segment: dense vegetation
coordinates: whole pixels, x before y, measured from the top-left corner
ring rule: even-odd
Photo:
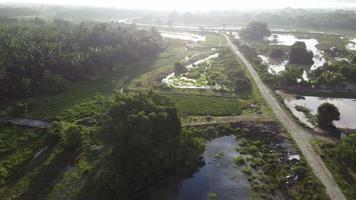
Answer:
[[[240,36],[247,39],[256,40],[263,40],[265,36],[266,37],[271,35],[271,33],[266,23],[254,21],[249,23],[246,28],[240,31]]]
[[[347,199],[356,199],[356,184],[355,186],[356,179],[355,175],[356,169],[356,151],[355,153],[356,147],[356,134],[352,134],[342,139],[340,143],[336,145],[321,141],[317,141],[314,147],[323,159],[331,172],[332,172],[335,179],[337,183],[345,195]]]
[[[244,70],[240,63],[236,61],[236,59],[230,50],[225,49],[220,55],[218,59],[222,61],[219,64],[224,66],[224,72],[228,78],[230,87],[233,88],[234,92],[238,94],[246,93],[250,93],[252,89],[252,85],[250,81],[246,75]]]
[[[291,47],[289,51],[289,63],[292,64],[297,64],[308,65],[313,64],[313,52],[307,50],[306,45],[304,42],[295,42]]]
[[[282,59],[286,57],[286,54],[284,49],[279,47],[277,48],[271,48],[269,51],[269,57],[276,59]]]
[[[177,181],[195,171],[201,163],[201,156],[204,146],[187,132],[182,130],[179,116],[176,109],[169,99],[163,96],[150,92],[138,92],[134,93],[128,93],[118,94],[110,111],[104,130],[104,141],[111,149],[105,168],[107,168],[107,172],[100,177],[103,181],[103,185],[96,186],[98,191],[94,195],[99,199],[149,199],[157,190],[166,186],[172,184],[172,180]]]
[[[344,165],[350,167],[354,170],[356,170],[356,134],[353,134],[349,136],[342,139],[341,143],[338,146],[337,150],[338,154]]]
[[[313,71],[310,75],[310,83],[313,85],[317,86],[321,86],[323,85],[329,87],[344,86],[343,82],[345,81],[350,82],[355,82],[356,80],[356,65],[343,61],[339,62],[336,62],[332,64],[326,64],[323,66]]]
[[[105,72],[112,70],[120,70],[134,63],[153,58],[162,48],[162,40],[160,34],[155,30],[143,31],[131,26],[121,26],[115,23],[105,23],[83,22],[79,24],[75,24],[64,21],[55,20],[53,23],[46,23],[39,25],[20,25],[4,26],[0,27],[0,57],[2,57],[0,64],[0,96],[7,97],[26,97],[37,94],[48,93],[54,93],[62,91],[68,86],[69,81],[75,81],[85,79],[91,79]]]
[[[335,105],[328,103],[324,103],[318,107],[317,116],[317,121],[319,126],[323,128],[327,128],[333,126],[333,121],[338,120],[340,120],[340,113],[338,109]]]

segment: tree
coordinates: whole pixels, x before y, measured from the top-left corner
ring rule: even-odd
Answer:
[[[280,59],[284,58],[285,57],[285,53],[284,49],[280,48],[273,48],[269,51],[271,52],[269,53],[271,58]]]
[[[270,36],[271,34],[270,30],[268,28],[267,24],[262,22],[258,22],[254,21],[255,22],[250,22],[246,28],[242,30],[241,31],[240,36],[247,39],[258,40],[263,40],[265,36],[266,37]]]
[[[111,199],[146,199],[158,185],[165,185],[167,180],[173,177],[185,176],[191,173],[200,165],[201,161],[202,146],[187,132],[182,130],[179,116],[177,110],[174,105],[168,98],[151,92],[120,93],[116,98],[115,103],[109,112],[109,116],[105,131],[105,142],[112,150],[108,159],[110,164],[109,170],[110,178],[107,183],[114,190],[111,190]]]
[[[175,75],[179,75],[184,73],[188,70],[184,67],[185,66],[180,63],[180,62],[176,62],[174,65],[174,69]]]
[[[324,128],[334,127],[333,122],[333,121],[337,121],[340,120],[340,114],[338,108],[332,104],[328,103],[324,103],[318,107],[317,118],[317,120],[319,127]]]
[[[287,66],[285,70],[286,71],[283,71],[280,78],[282,83],[288,85],[294,85],[298,83],[298,80],[301,80],[303,76],[303,69],[301,67],[293,66]]]
[[[249,79],[245,78],[246,77],[240,78],[241,77],[236,77],[234,81],[234,88],[236,93],[240,93],[250,91],[251,89],[251,81],[250,83]]]
[[[307,45],[303,42],[296,41],[290,48],[289,55],[289,63],[292,64],[298,64],[307,65],[312,64],[314,63],[313,58],[313,52],[307,50],[306,46]]]

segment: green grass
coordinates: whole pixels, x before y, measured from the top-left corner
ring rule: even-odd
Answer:
[[[214,46],[216,47],[220,45],[226,45],[226,40],[224,38],[217,34],[206,34],[205,37],[206,35],[206,40],[204,44],[205,45],[210,46]]]
[[[176,104],[180,112],[184,114],[191,115],[204,115],[219,116],[223,116],[240,115],[241,111],[239,100],[236,98],[227,98],[211,96],[205,96],[183,95],[169,95],[168,97]]]
[[[0,127],[0,185],[4,183],[5,179],[9,178],[17,169],[24,165],[24,163],[33,158],[34,153],[44,146],[43,136],[40,132],[35,129],[19,127],[15,126],[2,124]]]
[[[151,69],[151,71],[142,74],[130,82],[128,87],[131,89],[136,88],[144,89],[148,87],[152,87],[157,86],[157,79],[163,79],[165,75],[173,71],[173,67],[175,62],[180,62],[184,61],[185,57],[189,57],[199,53],[199,51],[193,50],[185,50],[185,43],[181,41],[177,40],[169,40],[168,43],[169,45],[165,52],[162,53],[157,61]],[[195,57],[200,59],[200,56]]]
[[[0,158],[2,157],[1,155],[6,154],[27,143],[37,139],[41,136],[37,133],[35,129],[25,128],[16,126],[8,125],[2,124],[4,125],[0,125]]]
[[[320,156],[324,161],[324,162],[332,174],[335,180],[340,188],[347,199],[351,200],[356,199],[356,187],[355,182],[356,182],[355,178],[352,178],[352,176],[349,171],[352,169],[347,169],[347,167],[343,166],[336,158],[335,152],[333,150],[335,146],[335,145],[323,141],[317,140],[312,140],[312,145],[315,150]],[[353,179],[354,183],[350,183],[349,179]]]

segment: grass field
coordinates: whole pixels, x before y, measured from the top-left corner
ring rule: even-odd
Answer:
[[[225,39],[226,38],[224,38],[217,34],[205,34],[206,36],[206,40],[205,44],[208,46],[213,46],[226,45],[227,43]]]
[[[10,176],[28,160],[32,159],[34,152],[43,147],[43,135],[38,130],[29,128],[24,128],[5,124],[1,124],[0,127],[1,132],[0,135],[0,186],[4,183],[5,179],[6,179]]]
[[[211,96],[206,96],[184,95],[169,95],[168,97],[176,104],[180,112],[187,115],[202,115],[221,116],[238,115],[241,113],[241,109],[239,99],[233,98],[227,98]]]

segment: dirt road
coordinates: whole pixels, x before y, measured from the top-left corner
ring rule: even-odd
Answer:
[[[224,35],[229,45],[232,49],[236,55],[237,55],[247,68],[262,95],[263,96],[277,118],[290,134],[293,139],[296,143],[315,174],[326,187],[326,191],[330,198],[334,200],[345,200],[345,197],[336,183],[332,175],[324,163],[314,150],[309,142],[312,137],[308,130],[305,129],[298,125],[295,121],[282,107],[274,97],[271,90],[263,84],[257,73],[253,67],[245,57],[240,53],[238,49],[231,41],[226,35]]]

